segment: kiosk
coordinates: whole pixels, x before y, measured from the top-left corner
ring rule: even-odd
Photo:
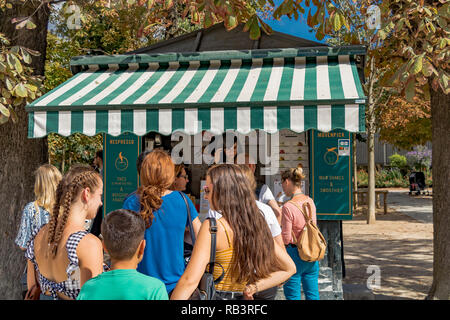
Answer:
[[[207,208],[202,201],[201,187],[203,176],[211,162],[211,138],[229,132],[237,137],[239,154],[243,152],[255,154],[258,182],[268,184],[281,204],[280,173],[285,169],[302,164],[306,177],[303,191],[313,198],[317,207],[318,224],[328,243],[327,255],[320,263],[319,287],[321,299],[342,299],[343,248],[341,220],[352,219],[352,204],[351,133],[365,131],[365,98],[361,84],[365,48],[360,46],[333,47],[276,32],[270,36],[263,34],[259,40],[251,41],[241,27],[227,33],[221,24],[123,55],[74,57],[71,61],[73,77],[26,107],[29,114],[29,138],[41,138],[52,132],[66,136],[78,132],[91,136],[102,132],[104,141],[104,214],[120,207],[126,195],[136,190],[139,184],[139,177],[136,170],[136,158],[145,149],[161,148],[170,151],[176,163],[185,163],[189,173],[189,192],[198,206],[201,218]]]

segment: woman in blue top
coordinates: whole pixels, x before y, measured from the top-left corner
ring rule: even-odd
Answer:
[[[147,227],[145,234],[146,246],[143,259],[136,269],[140,272],[159,279],[163,281],[169,294],[174,288],[185,270],[184,251],[184,235],[185,229],[188,224],[188,217],[186,204],[180,192],[169,190],[175,178],[175,167],[170,155],[161,150],[154,150],[145,157],[140,172],[142,184],[137,191],[137,198],[140,202],[141,212]],[[195,234],[197,234],[201,226],[196,209],[188,197],[186,197],[189,206]],[[128,209],[136,210],[137,205],[135,203],[133,207]]]

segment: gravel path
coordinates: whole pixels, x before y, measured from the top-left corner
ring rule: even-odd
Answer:
[[[382,209],[377,210],[377,220],[375,224],[366,224],[365,207],[360,207],[354,215],[353,220],[343,222],[345,268],[346,276],[343,281],[343,285],[352,285],[367,286],[368,281],[376,286],[371,288],[377,299],[425,299],[432,282],[433,240],[432,210],[431,197],[418,196],[408,196],[408,189],[389,189],[388,202],[388,215],[382,214]],[[374,270],[380,270],[380,277],[379,288],[373,280]]]

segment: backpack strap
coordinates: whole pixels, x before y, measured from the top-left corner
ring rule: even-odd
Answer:
[[[210,223],[210,227],[209,229],[211,236],[211,244],[210,257],[209,268],[208,272],[213,275],[215,265],[216,263],[216,247],[217,225],[216,220],[214,217],[210,217],[206,219],[208,219]],[[216,279],[214,281],[215,284],[221,282],[225,275],[224,269],[222,265],[218,263],[217,263],[222,269],[222,274]]]
[[[291,200],[287,201],[291,203],[297,208],[298,208],[303,215],[305,220],[305,226],[312,221],[312,212],[311,207],[309,202],[304,202],[301,209],[301,207],[298,204]],[[297,243],[297,240],[293,231],[294,230],[291,230],[292,236],[295,243]],[[309,214],[308,214],[305,212],[309,212]]]
[[[308,223],[311,219],[312,221],[312,215],[311,217],[306,213],[305,213],[304,209],[306,204],[308,204],[310,210],[310,206],[309,203],[303,203],[303,209],[296,203],[294,201],[290,200],[288,202],[293,204],[294,206],[298,208],[303,215],[305,219],[306,223]],[[311,210],[308,211],[311,213]]]
[[[191,215],[190,207],[186,198],[183,192],[178,191],[185,203],[187,211],[188,221],[189,229],[192,242],[192,246],[194,246],[196,239],[196,238],[192,222]]]

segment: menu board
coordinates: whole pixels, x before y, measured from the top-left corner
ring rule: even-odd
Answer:
[[[349,132],[342,130],[336,130],[329,132],[321,132],[313,130],[311,134],[310,144],[312,161],[311,162],[311,196],[316,206],[317,218],[324,220],[343,220],[352,219],[352,206],[351,161],[351,136]]]
[[[141,138],[131,133],[125,133],[118,136],[104,135],[103,151],[104,161],[104,165],[103,180],[104,184],[103,199],[103,214],[105,215],[110,212],[117,209],[122,208],[123,202],[126,196],[136,190],[138,186],[139,177],[137,173],[136,161],[141,149]]]

